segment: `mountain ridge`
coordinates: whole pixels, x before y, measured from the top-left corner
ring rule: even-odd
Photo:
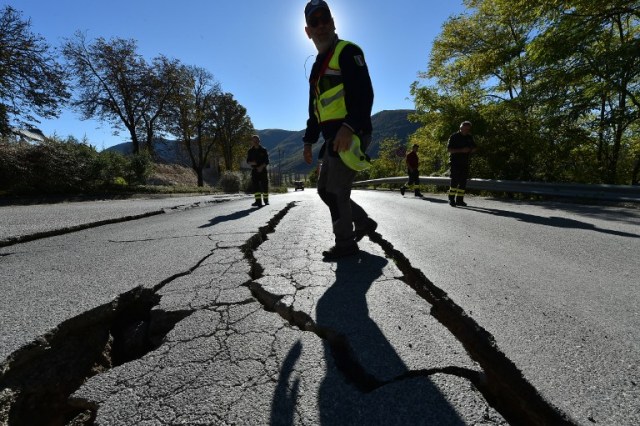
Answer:
[[[255,130],[261,139],[261,143],[269,152],[271,167],[277,166],[284,172],[290,172],[307,173],[311,167],[304,162],[302,155],[302,140],[305,130],[293,131],[278,129]],[[371,144],[366,152],[372,158],[376,158],[379,151],[380,143],[385,139],[394,137],[406,143],[410,135],[414,133],[420,126],[420,124],[409,121],[408,116],[415,111],[406,109],[398,110],[384,110],[377,113],[372,116],[373,131]],[[170,164],[180,164],[189,166],[188,159],[181,151],[180,146],[175,140],[159,139],[154,148],[157,156],[160,161]],[[106,149],[116,151],[126,154],[130,154],[132,150],[132,145],[129,141]],[[313,150],[315,158],[322,144],[322,137],[314,146]]]

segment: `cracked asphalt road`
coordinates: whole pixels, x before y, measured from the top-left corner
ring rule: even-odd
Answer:
[[[97,424],[181,423],[230,424],[498,424],[505,423],[466,379],[435,371],[432,375],[391,381],[411,369],[436,369],[451,366],[476,368],[460,344],[428,315],[429,307],[396,278],[400,274],[374,244],[364,242],[366,253],[354,263],[323,263],[320,252],[333,241],[320,227],[300,227],[310,219],[314,223],[323,216],[318,200],[306,199],[290,209],[255,252],[255,260],[263,271],[255,281],[250,278],[251,265],[243,252],[246,236],[234,233],[237,243],[218,244],[211,255],[189,274],[167,283],[158,293],[162,297],[155,309],[166,311],[194,311],[171,331],[160,348],[140,359],[90,379],[72,398],[98,402]],[[358,390],[358,378],[348,380],[336,365],[336,357],[318,335],[300,330],[275,313],[267,311],[251,294],[251,286],[258,286],[270,295],[291,297],[291,307],[315,318],[317,325],[345,335],[356,358],[373,376],[390,383],[368,392]],[[402,317],[416,304],[415,320]]]
[[[140,323],[153,330],[169,316],[177,317],[146,351],[121,364],[114,363],[89,377],[67,400],[78,424],[506,424],[499,405],[487,391],[480,388],[484,371],[450,330],[431,315],[432,306],[405,283],[404,274],[379,244],[365,237],[360,256],[336,263],[322,263],[321,251],[332,244],[325,208],[313,192],[274,196],[271,207],[250,210],[247,199],[182,210],[173,215],[160,215],[7,246],[0,249],[0,272],[3,277],[2,331],[0,338],[3,377],[27,367],[31,352],[55,346],[46,336],[64,332],[70,323],[81,328],[83,321],[69,321],[83,313],[108,305],[136,287],[146,288],[155,296],[149,312],[140,314]],[[389,211],[366,206],[381,226],[377,231],[408,255],[409,261],[437,284],[445,283],[396,237],[400,229],[380,220]],[[28,390],[7,386],[0,375],[0,423],[19,419],[16,400]],[[621,407],[622,424],[637,424],[638,400]],[[573,422],[584,424],[607,421],[595,414],[582,418],[580,410],[572,410]],[[508,356],[512,347],[488,322],[479,324],[494,334]],[[543,392],[558,412],[568,408],[551,393]],[[448,283],[443,290],[452,291],[464,310],[473,311]],[[632,346],[630,364],[638,360],[637,346]],[[617,231],[619,237],[632,238],[626,227]],[[116,336],[104,348],[119,346]],[[517,366],[528,368],[516,354]],[[114,325],[107,335],[119,336]],[[534,384],[538,375],[526,373]],[[489,318],[481,309],[479,318]],[[583,403],[597,405],[592,399]]]

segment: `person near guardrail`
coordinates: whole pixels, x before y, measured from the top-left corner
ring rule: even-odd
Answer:
[[[357,142],[360,151],[364,153],[371,139],[372,128],[371,113],[373,102],[373,90],[368,69],[363,52],[357,45],[338,38],[333,17],[327,3],[322,0],[310,0],[305,7],[306,33],[319,51],[310,73],[309,100],[308,106],[309,116],[303,140],[304,144],[303,152],[304,162],[312,164],[312,144],[317,142],[321,132],[325,142],[321,150],[322,164],[319,171],[317,187],[320,198],[329,207],[335,241],[335,246],[323,252],[324,261],[331,261],[360,252],[357,242],[366,235],[372,235],[378,224],[370,218],[361,206],[351,200],[351,188],[357,169],[349,160],[349,156]],[[364,154],[358,157],[361,162]]]
[[[453,207],[467,205],[464,200],[466,185],[469,174],[471,154],[476,151],[477,147],[471,133],[472,124],[468,121],[465,121],[460,124],[460,130],[449,137],[447,149],[450,154],[450,175],[449,204]]]
[[[248,151],[247,158],[247,162],[252,168],[251,177],[255,200],[252,206],[260,207],[264,204],[269,205],[269,181],[267,167],[269,163],[269,156],[267,151],[260,143],[260,139],[258,135],[253,135],[251,138],[251,147]]]
[[[414,195],[417,197],[423,197],[419,190],[419,160],[417,152],[419,148],[419,144],[414,144],[411,151],[407,154],[405,159],[407,167],[408,180],[407,184],[402,186],[400,190],[403,197],[407,188],[414,191]]]

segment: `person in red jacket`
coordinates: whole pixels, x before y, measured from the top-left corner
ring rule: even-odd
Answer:
[[[419,180],[419,161],[417,153],[419,146],[416,144],[414,144],[411,151],[407,154],[406,158],[407,172],[409,178],[407,184],[402,186],[400,189],[403,197],[407,188],[414,190],[414,194],[416,197],[420,197],[424,196],[420,193],[419,188],[420,183]]]

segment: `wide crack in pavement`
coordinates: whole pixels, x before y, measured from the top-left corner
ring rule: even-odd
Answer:
[[[318,326],[307,313],[295,310],[290,300],[280,294],[272,294],[259,283],[263,269],[252,254],[258,246],[253,246],[244,252],[253,266],[253,281],[250,285],[252,292],[268,311],[276,312],[291,324],[303,330],[315,333],[329,344],[337,366],[345,377],[363,392],[371,392],[385,385],[415,377],[428,377],[437,373],[445,373],[468,379],[483,395],[489,404],[512,424],[541,424],[568,425],[573,424],[569,417],[543,398],[533,385],[529,383],[515,365],[497,346],[493,337],[470,317],[442,290],[435,285],[418,269],[412,266],[409,260],[378,233],[369,236],[370,240],[380,246],[388,258],[393,260],[403,274],[402,280],[432,306],[431,315],[447,328],[463,346],[472,359],[480,365],[482,373],[469,369],[453,366],[442,368],[411,370],[390,380],[381,380],[366,371],[354,355],[347,337],[332,329]],[[259,240],[264,241],[274,229],[261,229],[263,234]]]
[[[91,377],[103,374],[110,369],[141,358],[162,346],[166,335],[180,322],[197,311],[198,307],[167,311],[157,308],[161,297],[157,294],[169,284],[185,278],[195,271],[214,253],[198,261],[192,268],[163,280],[152,289],[135,288],[123,294],[110,303],[93,309],[63,323],[46,335],[15,352],[0,365],[0,424],[22,425],[41,424],[92,425],[100,405],[85,398],[69,397]],[[453,366],[411,370],[391,378],[381,379],[370,373],[359,361],[347,336],[331,328],[318,325],[308,313],[294,309],[290,300],[269,291],[258,282],[265,271],[253,254],[276,230],[278,224],[296,204],[290,203],[271,218],[268,224],[247,240],[241,249],[251,268],[250,279],[244,283],[266,311],[276,313],[291,325],[320,337],[328,344],[336,366],[346,380],[362,392],[369,393],[386,386],[416,377],[430,377],[436,374],[445,374],[467,379],[480,391],[488,403],[512,424],[573,424],[566,416],[542,397],[515,366],[497,347],[492,336],[472,319],[440,289],[432,283],[399,252],[378,233],[370,236],[370,240],[381,247],[386,256],[393,260],[403,275],[402,280],[431,305],[431,315],[447,328],[479,365],[482,371]],[[203,308],[210,310],[231,306],[255,303],[252,299],[240,299],[229,302],[220,301]]]

